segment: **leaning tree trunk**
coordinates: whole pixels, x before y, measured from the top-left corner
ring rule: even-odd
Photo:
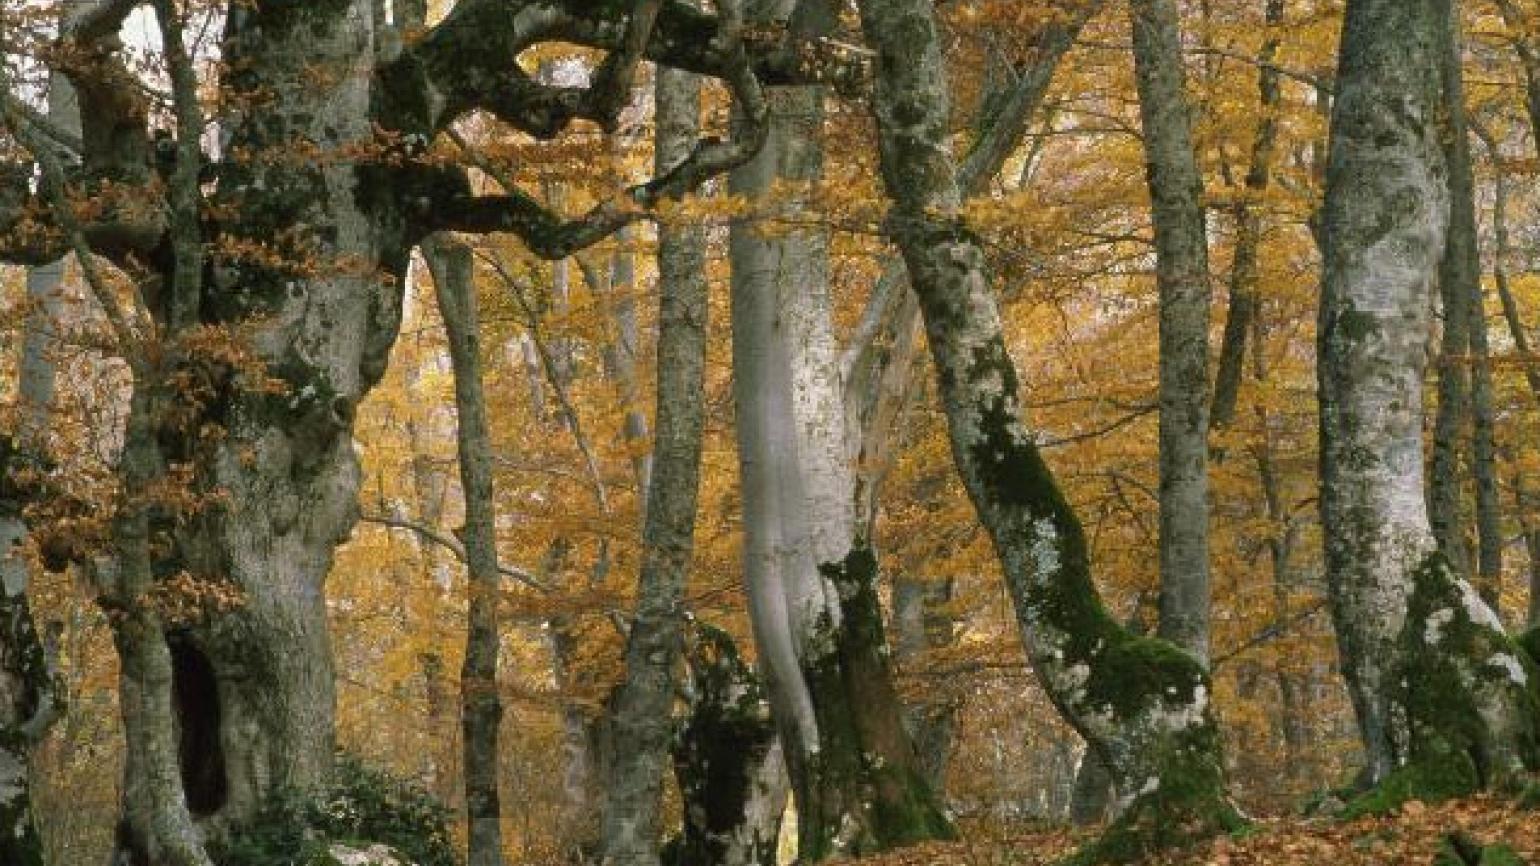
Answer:
[[[1193,147],[1176,0],[1135,0],[1131,7],[1134,53],[1156,248],[1156,274],[1159,291],[1160,445],[1159,523],[1160,601],[1159,635],[1206,661],[1208,655],[1210,604],[1208,549],[1208,332],[1211,295],[1201,177]]]
[[[501,590],[498,564],[491,446],[480,354],[479,326],[472,250],[451,238],[440,235],[428,238],[421,247],[435,283],[438,305],[445,327],[454,376],[458,456],[465,518],[461,536],[466,554],[468,599],[466,648],[460,676],[468,866],[500,866],[502,858],[498,733],[503,711],[497,683],[497,666],[501,643],[499,613]]]
[[[860,4],[863,28],[878,57],[875,102],[883,179],[893,207],[886,226],[905,259],[923,313],[958,468],[976,508],[999,552],[1032,662],[1056,706],[1108,763],[1128,803],[1122,817],[1102,840],[1083,853],[1085,859],[1133,857],[1146,850],[1218,831],[1238,820],[1223,796],[1221,751],[1210,703],[1210,683],[1198,660],[1168,643],[1129,635],[1105,611],[1092,584],[1086,535],[1021,421],[1015,368],[1006,349],[1002,323],[985,271],[982,249],[958,212],[960,195],[946,142],[949,97],[930,4],[924,0],[867,0]]]
[[[626,645],[626,677],[614,699],[613,743],[603,827],[603,863],[613,866],[655,866],[659,863],[660,815],[663,774],[668,759],[681,646],[683,592],[693,552],[704,419],[704,368],[709,307],[706,274],[706,236],[701,225],[666,224],[660,225],[657,257],[660,300],[656,397],[656,431],[644,517],[642,565],[637,604]],[[689,73],[660,68],[656,84],[657,171],[667,171],[684,158],[697,137],[700,120],[700,81]]]
[[[1539,764],[1534,662],[1504,633],[1495,615],[1439,553],[1424,498],[1422,464],[1423,389],[1430,289],[1444,245],[1448,208],[1445,164],[1440,139],[1440,66],[1450,38],[1450,9],[1440,0],[1350,0],[1343,35],[1322,228],[1324,271],[1318,342],[1321,413],[1321,502],[1329,592],[1342,661],[1366,750],[1368,779],[1382,784],[1385,798],[1448,796],[1509,779]]]

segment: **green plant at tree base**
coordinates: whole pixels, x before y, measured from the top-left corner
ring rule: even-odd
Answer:
[[[359,758],[340,754],[331,783],[321,791],[291,791],[272,799],[257,820],[239,834],[224,841],[211,852],[219,866],[329,866],[335,861],[329,852],[334,844],[359,849],[381,844],[395,850],[405,866],[457,866],[449,830],[450,812],[442,803],[416,785],[364,764]]]

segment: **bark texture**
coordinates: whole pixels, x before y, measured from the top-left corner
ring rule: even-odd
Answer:
[[[731,190],[753,200],[766,222],[734,224],[731,240],[735,390],[743,487],[750,611],[798,809],[799,857],[813,863],[831,856],[861,854],[953,833],[919,771],[913,746],[901,724],[902,709],[886,663],[881,614],[874,606],[853,610],[843,603],[848,592],[875,598],[876,570],[854,523],[852,462],[844,422],[844,394],[832,324],[827,238],[824,229],[777,226],[772,220],[795,215],[810,186],[821,178],[822,87],[772,88],[768,139],[762,152],[731,175]],[[785,19],[791,3],[765,2],[754,10],[764,20]],[[791,189],[773,202],[767,194],[777,181]],[[853,556],[863,567],[846,569]]]
[[[1445,242],[1449,205],[1443,147],[1438,135],[1442,64],[1450,25],[1449,6],[1439,0],[1355,0],[1348,5],[1342,44],[1322,229],[1325,263],[1319,328],[1322,510],[1329,591],[1342,660],[1365,746],[1367,779],[1382,786],[1363,809],[1410,797],[1448,796],[1501,781],[1536,765],[1534,662],[1505,633],[1495,615],[1438,552],[1424,496],[1422,465],[1422,390],[1431,286]]]
[[[1160,397],[1160,636],[1207,660],[1209,636],[1208,487],[1208,335],[1211,294],[1201,178],[1194,153],[1176,0],[1134,0],[1131,5],[1134,53],[1156,248],[1156,274],[1160,297],[1159,334]]]
[[[1030,658],[1053,701],[1112,768],[1128,802],[1122,818],[1099,843],[1082,852],[1082,860],[1129,859],[1149,849],[1218,831],[1237,820],[1222,795],[1222,763],[1206,674],[1194,657],[1163,641],[1129,636],[1105,611],[1091,582],[1085,535],[1021,419],[1015,370],[1005,346],[1001,321],[985,271],[981,247],[957,212],[961,194],[946,145],[948,94],[930,4],[921,0],[866,0],[860,4],[863,29],[878,55],[875,100],[883,180],[892,204],[887,229],[903,255],[922,310],[950,432],[954,457],[972,500],[1001,557]]]
[[[49,422],[55,389],[52,333],[57,332],[64,264],[63,259],[28,269],[25,294],[30,305],[25,322],[18,376],[19,417],[16,432],[3,444],[4,466],[0,470],[0,862],[22,866],[43,866],[43,850],[32,812],[28,766],[31,751],[63,709],[64,692],[52,670],[48,650],[34,620],[27,595],[32,569],[25,555],[29,532],[22,513],[37,483],[24,477],[42,470],[49,451]],[[78,134],[80,125],[74,92],[62,74],[49,77],[49,119],[67,132]]]
[[[496,679],[501,640],[499,614],[502,589],[498,563],[490,427],[483,383],[472,249],[446,236],[432,236],[420,246],[435,282],[438,305],[446,330],[455,386],[456,432],[465,521],[460,534],[467,564],[468,596],[466,647],[460,675],[464,781],[467,822],[467,862],[471,866],[501,866],[502,854],[498,735],[503,711]]]
[[[742,660],[730,636],[714,627],[698,623],[693,631],[687,662],[689,673],[689,714],[673,745],[673,759],[683,801],[683,833],[665,849],[662,861],[670,866],[772,866],[776,863],[777,845],[790,787],[779,741],[769,705],[758,678]]]
[[[614,744],[603,831],[604,862],[616,866],[653,866],[659,862],[661,789],[668,755],[681,649],[682,595],[691,562],[698,496],[704,414],[704,360],[709,308],[706,275],[706,239],[702,226],[663,223],[659,229],[658,265],[660,301],[656,398],[656,431],[643,533],[643,557],[636,610],[626,645],[626,678],[615,699]],[[700,125],[700,81],[690,73],[661,69],[656,82],[657,169],[662,173],[685,157]],[[711,835],[711,829],[697,825],[695,836]]]

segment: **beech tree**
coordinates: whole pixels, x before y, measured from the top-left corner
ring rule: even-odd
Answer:
[[[1367,778],[1391,801],[1419,796],[1448,796],[1515,779],[1537,766],[1537,703],[1534,660],[1505,632],[1500,620],[1438,548],[1425,499],[1422,465],[1423,394],[1430,295],[1449,227],[1450,190],[1439,121],[1445,90],[1441,73],[1451,37],[1450,4],[1440,1],[1355,0],[1347,5],[1333,111],[1326,198],[1321,221],[1324,267],[1318,339],[1321,412],[1321,506],[1332,608],[1345,673],[1364,742]]]

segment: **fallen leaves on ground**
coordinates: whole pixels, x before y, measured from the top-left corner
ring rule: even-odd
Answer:
[[[1522,810],[1509,799],[1479,797],[1438,804],[1410,802],[1393,814],[1344,822],[1323,818],[1288,817],[1257,820],[1250,829],[1233,837],[1223,837],[1190,849],[1168,853],[1143,861],[1139,866],[1340,866],[1424,866],[1432,864],[1446,836],[1459,832],[1480,845],[1506,845],[1525,862],[1540,866],[1540,812]],[[994,836],[973,832],[959,842],[926,844],[846,863],[864,866],[1050,866],[1095,834],[1061,829],[1046,829]]]

